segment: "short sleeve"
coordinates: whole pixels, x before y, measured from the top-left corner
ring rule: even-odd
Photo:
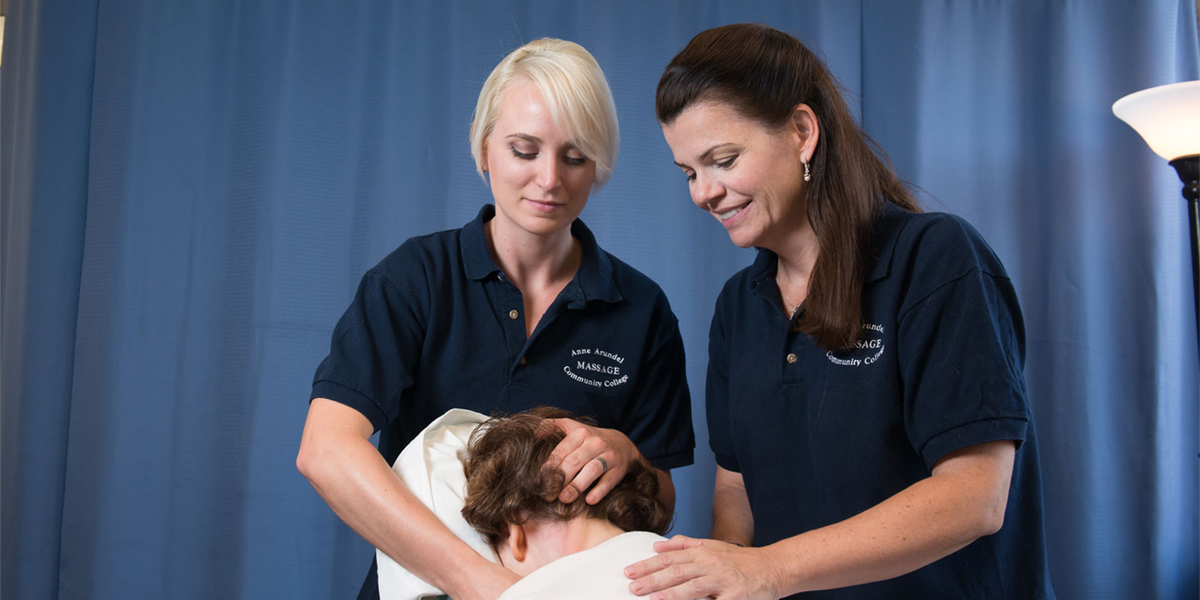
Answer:
[[[352,303],[335,326],[329,354],[318,367],[314,376],[311,398],[323,397],[349,406],[364,414],[377,432],[398,416],[401,393],[412,385],[417,371],[424,334],[427,297],[428,292],[415,281],[398,285],[374,268],[362,278]]]
[[[706,381],[706,414],[710,447],[719,466],[727,470],[740,473],[740,467],[734,452],[729,410],[729,378],[727,333],[723,317],[726,311],[722,309],[722,298],[719,298],[710,327],[709,338],[709,358]]]
[[[929,468],[946,454],[972,445],[1000,440],[1024,441],[1030,414],[1023,371],[1024,353],[1024,327],[1012,281],[977,266],[915,301],[900,315],[898,326],[898,359],[904,386],[905,425],[910,442]]]
[[[684,346],[676,318],[670,309],[665,297],[660,292],[659,303],[651,338],[647,340],[649,350],[638,377],[639,386],[625,429],[630,438],[654,467],[665,470],[691,465],[694,461],[695,438],[691,415],[691,401],[686,376],[686,363]]]

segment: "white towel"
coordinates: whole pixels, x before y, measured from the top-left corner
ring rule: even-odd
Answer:
[[[486,558],[499,565],[499,559],[484,537],[473,529],[462,517],[466,484],[463,463],[471,433],[488,418],[480,413],[463,409],[452,409],[434,421],[403,450],[392,467],[404,483],[452,532]],[[414,600],[419,598],[442,596],[443,592],[409,572],[377,548],[377,572],[381,600]]]

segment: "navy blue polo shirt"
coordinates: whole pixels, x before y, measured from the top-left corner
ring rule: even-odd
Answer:
[[[330,352],[315,373],[312,395],[341,402],[361,412],[381,434],[380,451],[390,464],[417,433],[450,408],[465,408],[488,414],[498,411],[512,413],[542,405],[554,406],[596,419],[600,426],[623,431],[651,463],[663,470],[692,464],[694,443],[683,345],[676,319],[662,290],[649,278],[602,250],[581,220],[573,222],[571,232],[583,247],[580,269],[543,315],[534,332],[527,338],[522,294],[491,260],[482,225],[495,214],[489,204],[465,227],[410,239],[364,275],[352,303],[335,327]]]
[[[777,256],[762,249],[754,263],[728,280],[718,300],[710,332],[710,359],[707,383],[707,415],[711,446],[721,467],[742,473],[754,518],[755,546],[762,546],[856,516],[931,474],[932,465],[952,451],[989,441],[1014,440],[1018,445],[1004,523],[999,532],[912,573],[888,581],[802,595],[809,598],[1054,598],[1047,570],[1040,471],[1036,440],[1024,377],[1024,327],[1014,288],[998,258],[969,223],[948,214],[908,212],[888,202],[873,229],[876,259],[863,290],[862,331],[854,349],[830,353],[814,344],[813,338],[792,330],[775,282]]]
[[[360,411],[380,434],[379,449],[389,465],[425,426],[453,407],[486,413],[513,413],[546,404],[594,418],[601,427],[622,430],[654,466],[664,470],[693,464],[694,437],[683,344],[676,318],[657,283],[601,249],[581,219],[572,224],[571,233],[582,245],[582,261],[575,275],[543,315],[534,332],[527,339],[523,297],[490,257],[482,225],[496,214],[490,203],[465,227],[410,239],[363,276],[354,299],[334,329],[330,352],[317,369],[311,395],[340,402]],[[359,598],[377,597],[377,581],[373,564]]]

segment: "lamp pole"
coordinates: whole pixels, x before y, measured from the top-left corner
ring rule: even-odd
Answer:
[[[1191,251],[1193,278],[1193,287],[1197,326],[1197,341],[1200,345],[1200,155],[1194,155],[1176,158],[1168,163],[1175,168],[1183,184],[1182,194],[1188,204],[1189,224],[1191,244]]]

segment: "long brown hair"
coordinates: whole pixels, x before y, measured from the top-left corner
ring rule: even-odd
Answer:
[[[494,548],[507,539],[510,524],[522,524],[531,520],[567,521],[580,517],[607,520],[625,531],[649,531],[662,534],[670,528],[671,514],[657,497],[659,490],[658,478],[649,464],[642,460],[631,462],[621,482],[596,504],[590,506],[581,498],[570,504],[559,503],[557,496],[567,482],[557,464],[547,464],[552,452],[565,435],[563,430],[544,421],[551,418],[571,418],[589,424],[593,422],[559,409],[540,407],[522,413],[489,419],[472,434],[464,469],[467,480],[463,516],[470,525],[485,536]]]
[[[794,37],[762,24],[733,24],[701,32],[667,65],[656,90],[656,113],[660,124],[669,125],[686,109],[701,101],[721,102],[767,127],[781,127],[790,119],[797,104],[810,106],[820,126],[820,139],[810,162],[812,179],[806,187],[806,211],[820,248],[808,286],[805,311],[796,327],[816,339],[818,345],[830,351],[852,347],[861,329],[861,299],[865,276],[873,250],[871,227],[887,200],[915,213],[921,211],[913,196],[894,173],[881,150],[862,131],[843,98],[839,84],[819,58]]]

